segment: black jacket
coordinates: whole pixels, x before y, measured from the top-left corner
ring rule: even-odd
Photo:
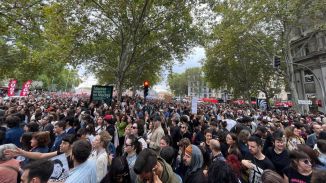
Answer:
[[[206,177],[204,176],[203,171],[202,169],[198,169],[197,171],[185,176],[184,179],[184,181],[182,182],[187,183],[207,183],[208,181]]]

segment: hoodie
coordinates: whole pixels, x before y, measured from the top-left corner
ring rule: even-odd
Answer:
[[[192,146],[191,161],[190,165],[187,170],[184,179],[184,183],[203,183],[207,182],[207,180],[203,173],[202,167],[203,165],[203,156],[201,151],[197,146],[193,145],[190,146]]]

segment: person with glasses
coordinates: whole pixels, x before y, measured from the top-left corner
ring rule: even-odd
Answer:
[[[146,148],[147,148],[147,144],[144,138],[143,139],[144,130],[144,126],[139,123],[141,122],[135,122],[137,123],[133,123],[131,129],[131,134],[132,134],[138,138],[138,142],[142,145],[142,150]]]
[[[132,182],[134,182],[136,178],[136,175],[134,171],[133,170],[137,157],[138,153],[142,150],[141,144],[138,141],[136,136],[135,135],[131,135],[129,136],[128,136],[125,142],[124,147],[125,156],[127,160],[130,171],[130,175]]]
[[[312,164],[310,158],[305,152],[298,150],[294,150],[289,153],[289,157],[291,161],[291,163],[289,167],[288,167],[283,170],[285,182],[294,183],[298,182],[303,183],[310,183],[312,174]]]

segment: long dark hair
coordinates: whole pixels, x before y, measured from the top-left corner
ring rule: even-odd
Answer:
[[[131,140],[131,145],[133,145],[136,152],[136,154],[140,154],[138,153],[142,150],[142,146],[141,144],[138,140],[138,136],[137,138],[135,135],[131,135],[126,138]]]
[[[213,161],[209,168],[208,175],[208,183],[230,183],[239,182],[237,177],[233,170],[229,166],[227,163],[221,160],[218,160],[214,162]]]
[[[122,157],[117,157],[113,159],[109,171],[106,176],[102,179],[100,183],[115,183],[119,182],[119,177],[121,181],[121,183],[131,183],[131,181],[129,169],[128,163],[125,157],[121,156]]]

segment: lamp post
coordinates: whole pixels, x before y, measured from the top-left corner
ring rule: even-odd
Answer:
[[[321,89],[322,95],[322,99],[323,107],[325,111],[323,112],[326,112],[326,108],[325,95],[325,90],[321,82],[312,70],[308,67],[302,64],[297,63],[293,63],[293,62],[289,64],[297,65],[303,67],[311,72],[318,82],[319,85]]]

